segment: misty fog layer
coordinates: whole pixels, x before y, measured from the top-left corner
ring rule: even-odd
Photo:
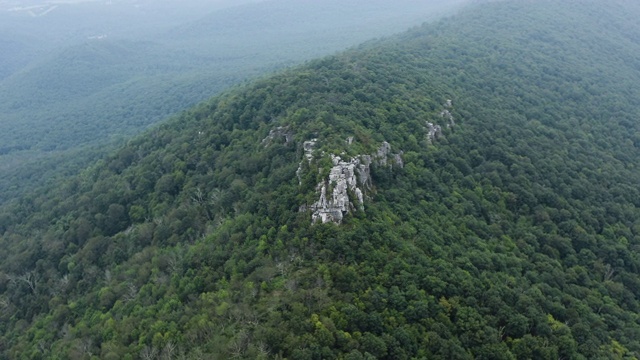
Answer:
[[[0,1],[0,153],[0,202],[6,199],[7,189],[21,185],[24,177],[35,178],[44,177],[43,172],[56,171],[57,163],[70,156],[80,164],[87,153],[98,154],[102,151],[87,151],[87,146],[104,145],[127,137],[234,84],[253,77],[355,45],[372,38],[395,33],[451,12],[466,1],[382,1],[331,0],[323,1],[271,0],[259,1],[179,1],[175,0],[155,1]]]

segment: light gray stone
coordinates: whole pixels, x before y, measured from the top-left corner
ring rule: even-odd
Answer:
[[[372,189],[372,183],[370,171],[372,163],[382,166],[403,166],[402,153],[396,154],[391,154],[391,145],[384,141],[379,149],[372,155],[358,155],[347,161],[343,159],[344,153],[340,155],[331,155],[332,166],[326,179],[317,184],[316,188],[319,198],[313,204],[300,206],[300,211],[312,211],[312,222],[333,223],[340,224],[347,213],[358,210],[364,212],[365,191]],[[313,159],[313,150],[317,140],[316,139],[303,143],[306,158],[310,163]],[[302,161],[297,173],[300,182],[302,169]]]
[[[320,221],[324,223],[328,222],[341,223],[343,216],[355,207],[349,196],[350,190],[356,197],[358,206],[362,211],[364,208],[364,196],[362,191],[359,187],[360,183],[356,174],[357,170],[363,171],[359,157],[353,158],[349,162],[345,161],[339,156],[335,155],[331,155],[333,166],[329,171],[328,179],[318,184],[317,189],[320,194],[320,198],[308,208],[312,211],[312,221],[316,222]]]
[[[442,136],[442,129],[440,125],[437,125],[430,122],[427,122],[427,139],[430,144],[431,144],[436,140]]]
[[[447,127],[448,128],[455,126],[455,123],[453,115],[451,114],[449,110],[443,110],[440,114],[441,117],[446,119],[448,120]]]
[[[309,165],[313,159],[313,152],[315,148],[316,142],[317,144],[317,139],[310,139],[312,140],[305,141],[303,144],[304,157],[308,161]],[[302,161],[301,161],[297,170],[296,169],[296,174],[298,178],[299,182],[299,186],[302,182]]]
[[[404,167],[404,163],[402,157],[403,152],[401,151],[400,153],[392,155],[395,163],[398,167],[402,168]]]
[[[281,126],[274,129],[270,130],[269,134],[266,138],[262,140],[262,144],[266,147],[270,145],[276,138],[280,137],[284,137],[287,144],[293,140],[294,133],[290,130],[288,126]]]
[[[378,165],[385,166],[387,165],[387,159],[389,155],[391,152],[391,145],[387,142],[385,140],[377,151],[375,157]]]

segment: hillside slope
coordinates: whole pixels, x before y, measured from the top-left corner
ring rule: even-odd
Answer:
[[[628,359],[640,357],[640,194],[638,190],[640,65],[640,3],[616,0],[614,6],[593,0],[487,2],[444,21],[285,72],[221,95],[142,135],[111,156],[61,185],[35,192],[0,213],[0,354],[3,358],[151,359],[164,358],[412,359]]]

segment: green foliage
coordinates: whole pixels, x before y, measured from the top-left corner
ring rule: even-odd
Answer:
[[[0,349],[6,358],[179,358],[396,359],[541,359],[636,358],[640,356],[639,212],[637,123],[640,76],[637,71],[640,5],[629,1],[616,1],[617,7],[594,1],[547,0],[535,2],[501,2],[482,4],[450,19],[291,70],[216,97],[151,130],[77,176],[30,194],[0,212]],[[314,224],[298,207],[317,197],[315,185],[328,153],[371,154],[384,140],[403,153],[404,168],[372,165],[373,184],[363,210],[348,215],[342,224]],[[426,121],[446,125],[440,114],[447,99],[454,100],[450,110],[457,123],[431,144],[426,137]],[[318,138],[318,158],[307,165],[302,149],[302,141]],[[276,126],[292,131],[294,140],[263,141]],[[303,174],[300,183],[295,173],[302,160]],[[346,136],[354,136],[353,148],[345,144]]]

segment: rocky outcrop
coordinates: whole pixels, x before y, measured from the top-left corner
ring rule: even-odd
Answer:
[[[401,157],[403,153],[402,151],[396,154],[392,153],[391,149],[391,145],[385,141],[381,145],[373,156],[373,158],[375,161],[376,165],[383,166],[396,166],[402,168],[404,164]]]
[[[441,117],[446,119],[448,121],[446,127],[449,128],[455,126],[455,123],[453,115],[451,114],[449,110],[443,110],[440,114]]]
[[[303,145],[304,156],[308,163],[310,163],[313,159],[313,153],[315,146],[317,142],[317,139],[313,139],[304,142]],[[303,164],[301,160],[298,168],[296,172],[299,182],[300,185],[302,181],[301,174],[302,176],[302,168]]]
[[[270,145],[275,139],[280,138],[284,138],[286,144],[290,143],[293,139],[294,133],[286,126],[281,126],[274,129],[270,130],[269,134],[266,138],[262,140],[262,143],[265,147]]]
[[[391,147],[389,143],[385,141],[380,147],[377,151],[375,155],[376,160],[380,165],[385,166],[387,165],[387,159],[389,155],[391,152]]]
[[[349,145],[349,146],[353,144],[354,140],[354,138],[355,137],[352,136],[348,137],[346,141],[347,145]]]
[[[332,155],[333,166],[326,180],[318,184],[316,189],[320,194],[319,200],[302,210],[312,210],[312,222],[318,222],[319,221],[324,223],[328,222],[341,223],[343,216],[351,210],[355,210],[357,206],[360,210],[364,210],[364,194],[361,188],[364,184],[355,173],[366,174],[369,179],[369,164],[362,163],[359,158],[352,159],[348,162],[343,160],[340,156]],[[350,193],[355,196],[356,204],[350,197]]]
[[[310,162],[313,158],[313,151],[317,142],[317,139],[311,139],[313,140],[305,141],[303,144],[303,149],[305,158]]]
[[[427,140],[429,144],[433,144],[433,142],[443,137],[443,133],[442,126],[437,124],[432,123],[427,121],[426,124]],[[452,100],[448,99],[444,105],[445,109],[439,113],[440,117],[446,120],[447,122],[445,126],[449,129],[455,126],[455,122],[454,118],[449,109],[453,107]]]
[[[392,154],[390,143],[384,142],[373,155],[361,155],[353,157],[348,161],[337,155],[330,155],[333,165],[329,172],[328,177],[319,183],[316,187],[316,191],[320,197],[313,204],[300,206],[300,211],[311,211],[312,222],[333,223],[340,224],[346,214],[352,211],[364,211],[365,191],[372,189],[372,183],[370,171],[370,166],[374,164],[381,166],[403,166],[401,154]],[[313,150],[318,140],[314,139],[303,144],[304,155],[306,160],[310,162],[313,160]],[[300,181],[302,169],[302,161],[297,173]]]
[[[443,136],[442,131],[442,127],[439,125],[434,124],[430,122],[427,122],[427,141],[431,144],[436,140],[442,137]]]
[[[404,167],[404,163],[402,157],[403,152],[401,150],[401,152],[397,154],[393,154],[393,160],[396,165],[401,168],[403,168]]]
[[[453,104],[451,99],[447,99],[445,103],[445,110],[443,110],[440,114],[441,117],[446,119],[448,120],[447,127],[448,128],[455,126],[455,122],[453,116],[449,110],[453,107]]]

